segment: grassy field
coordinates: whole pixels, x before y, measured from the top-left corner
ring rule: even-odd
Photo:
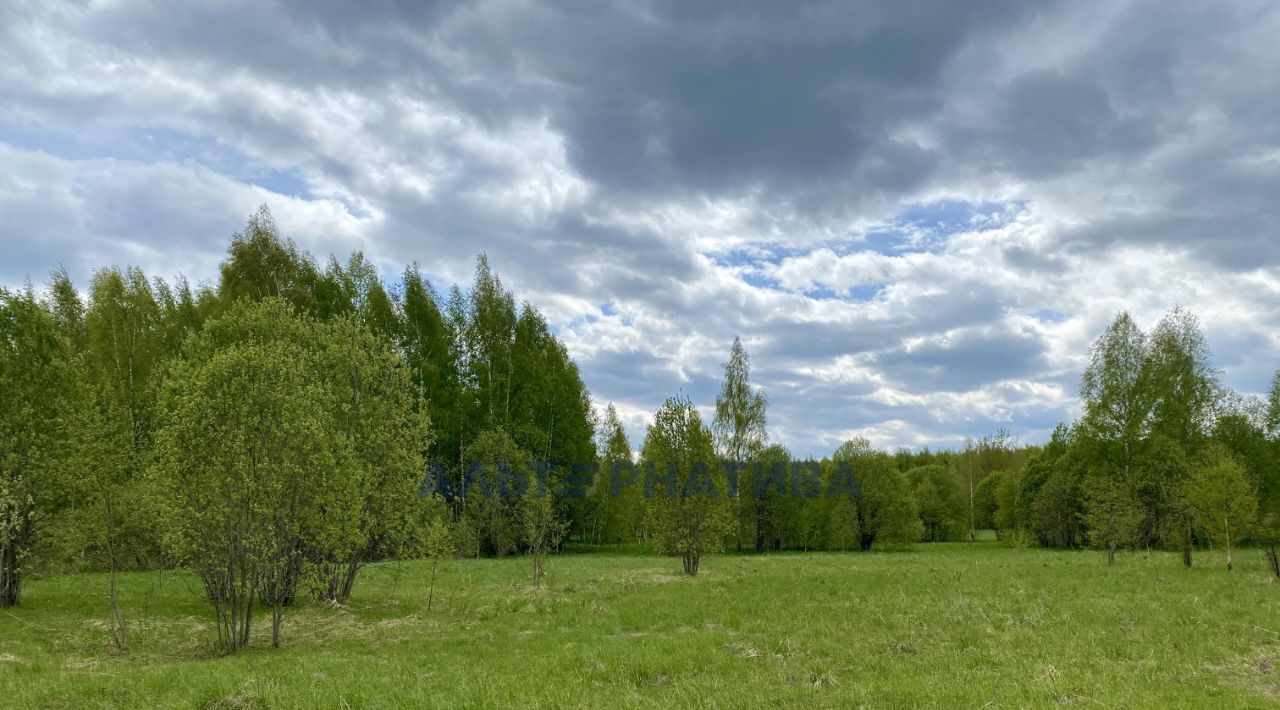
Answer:
[[[1217,554],[1201,554],[1196,569],[1183,570],[1173,554],[1125,555],[1110,569],[1100,553],[1009,549],[994,543],[920,545],[906,552],[711,557],[698,578],[679,577],[677,561],[658,557],[602,554],[563,555],[550,560],[548,589],[527,588],[528,562],[522,558],[452,562],[438,582],[434,610],[426,612],[426,564],[388,563],[368,569],[349,608],[305,605],[286,617],[284,648],[269,649],[265,616],[251,650],[231,657],[209,656],[209,613],[190,577],[172,573],[127,575],[123,590],[134,646],[128,655],[114,655],[106,643],[104,575],[55,577],[31,582],[23,607],[0,614],[0,706],[11,707],[617,707],[1046,707],[1068,704],[1096,707],[1261,707],[1280,700],[1280,586],[1270,584],[1256,550],[1241,551],[1235,573],[1226,573]]]

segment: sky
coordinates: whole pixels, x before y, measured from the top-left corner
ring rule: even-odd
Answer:
[[[1198,314],[1226,384],[1245,394],[1263,392],[1280,360],[1280,5],[1265,2],[710,2],[622,0],[345,3],[330,0],[189,2],[0,0],[0,284],[42,283],[60,263],[83,285],[96,267],[130,264],[158,277],[210,281],[232,235],[261,203],[270,206],[283,233],[323,260],[361,249],[390,280],[415,261],[439,289],[470,281],[477,253],[485,252],[507,286],[542,310],[573,355],[597,404],[615,403],[636,445],[653,410],[681,391],[710,414],[731,341],[740,335],[752,358],[752,378],[769,396],[769,436],[799,456],[827,454],[846,438],[862,435],[879,447],[945,447],[1004,428],[1024,442],[1043,442],[1057,422],[1078,416],[1078,382],[1091,343],[1121,309],[1147,329],[1176,304]]]

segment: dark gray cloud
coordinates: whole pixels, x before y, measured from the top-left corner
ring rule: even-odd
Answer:
[[[373,2],[7,3],[0,10],[0,283],[16,284],[65,262],[79,280],[108,263],[136,263],[155,274],[211,278],[230,234],[264,201],[291,237],[321,256],[363,249],[390,275],[417,261],[444,287],[469,279],[475,253],[484,251],[509,285],[543,309],[573,352],[598,402],[617,401],[638,444],[645,415],[681,388],[705,408],[713,404],[718,368],[734,335],[743,336],[756,360],[756,380],[769,391],[775,436],[801,454],[820,454],[859,431],[884,446],[950,443],[1003,426],[1034,440],[1074,413],[1077,376],[1089,342],[1121,308],[1148,325],[1176,303],[1200,313],[1229,385],[1259,391],[1278,362],[1280,312],[1280,109],[1280,12],[1272,3],[1104,2],[678,2],[674,0]]]

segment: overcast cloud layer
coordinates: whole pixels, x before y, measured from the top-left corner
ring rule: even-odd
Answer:
[[[469,280],[475,254],[484,250],[508,286],[543,309],[578,361],[597,403],[616,402],[635,438],[662,399],[682,389],[709,410],[730,341],[740,333],[753,357],[754,378],[770,395],[771,435],[799,455],[823,454],[854,433],[885,447],[947,445],[1003,427],[1033,443],[1077,411],[1077,384],[1088,346],[1118,309],[1129,309],[1145,328],[1176,303],[1199,314],[1227,383],[1245,393],[1261,391],[1280,360],[1280,16],[1276,3],[1084,2],[576,2],[541,4],[503,0],[465,5],[418,2],[0,2],[0,283],[40,282],[61,262],[83,283],[97,266],[135,263],[152,275],[210,279],[232,233],[259,204],[269,204],[286,234],[320,257],[362,249],[393,279],[404,263],[419,262],[439,288]]]

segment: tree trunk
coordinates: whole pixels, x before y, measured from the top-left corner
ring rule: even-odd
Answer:
[[[113,508],[109,494],[104,494],[104,511],[106,515],[106,540],[110,571],[109,597],[110,603],[111,623],[114,641],[118,649],[122,651],[128,651],[128,637],[126,623],[118,599],[118,568],[114,540],[115,528]]]
[[[365,556],[363,550],[358,550],[352,556],[346,565],[345,570],[337,589],[337,594],[333,601],[344,604],[348,602],[354,587],[354,583],[358,574],[364,563],[363,561]]]
[[[430,612],[432,608],[434,589],[436,578],[436,574],[438,566],[438,559],[433,559],[432,564],[428,602],[427,611]]]
[[[1265,546],[1265,551],[1269,562],[1274,579],[1280,580],[1280,555],[1278,552],[1276,543]]]
[[[685,553],[683,557],[683,566],[684,574],[691,576],[697,575],[700,560],[700,556],[697,552],[691,551]]]
[[[1188,568],[1192,567],[1193,558],[1192,541],[1193,543],[1192,534],[1189,526],[1183,526],[1182,535],[1182,559],[1184,566]]]
[[[21,571],[17,563],[17,553],[16,546],[8,545],[0,549],[0,608],[13,607],[18,605],[20,601],[20,593]]]
[[[1233,570],[1233,562],[1232,557],[1233,543],[1230,531],[1230,527],[1229,518],[1224,516],[1224,529],[1225,537],[1224,541],[1226,550],[1226,558],[1227,568],[1229,572]]]

